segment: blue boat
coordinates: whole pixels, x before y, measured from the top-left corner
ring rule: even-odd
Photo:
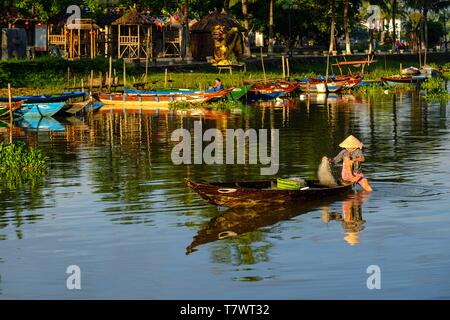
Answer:
[[[365,86],[379,85],[382,86],[386,83],[385,82],[380,80],[362,80],[361,82],[356,85],[356,87]]]
[[[28,117],[26,118],[21,118],[14,122],[16,126],[29,130],[48,131],[65,131],[65,126],[55,119],[51,117]]]
[[[27,117],[50,117],[54,115],[58,112],[65,106],[65,102],[51,102],[49,103],[25,103],[17,110],[15,112],[16,115]]]
[[[85,108],[86,111],[90,111],[92,107],[92,111],[96,111],[100,109],[104,104],[103,103],[98,101],[94,101],[92,104],[88,104]]]
[[[82,97],[86,96],[86,92],[65,92],[59,95],[46,95],[24,96],[18,96],[12,97],[12,101],[14,102],[26,100],[26,103],[41,103],[60,102],[64,102],[70,99],[73,99]],[[0,102],[8,102],[10,98],[6,97],[0,97]]]

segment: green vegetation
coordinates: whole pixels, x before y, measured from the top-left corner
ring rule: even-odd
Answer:
[[[28,182],[34,183],[46,174],[46,159],[40,150],[34,148],[30,148],[23,142],[18,142],[7,144],[0,141],[0,191],[5,190],[16,190],[25,183]]]
[[[421,83],[421,89],[426,91],[425,99],[429,101],[449,100],[450,99],[450,95],[447,90],[442,79],[438,78],[431,78]]]
[[[5,142],[0,142],[0,172],[11,171],[9,170],[24,171],[36,171],[45,172],[46,168],[46,159],[40,150],[34,148],[30,148],[23,142],[19,141],[8,144],[3,143]]]
[[[1,96],[7,96],[7,83],[11,82],[13,89],[13,95],[30,94],[61,93],[68,84],[67,71],[70,67],[70,78],[69,85],[74,87],[74,77],[76,86],[80,87],[82,78],[85,89],[88,89],[90,71],[94,70],[94,79],[98,80],[101,72],[104,80],[109,68],[109,60],[101,57],[94,60],[82,60],[70,61],[49,57],[43,57],[33,60],[14,60],[0,61],[0,91]],[[163,87],[205,89],[213,85],[215,78],[220,77],[225,87],[235,87],[242,86],[248,81],[262,80],[264,77],[258,60],[248,64],[247,72],[235,71],[232,75],[228,73],[218,74],[216,69],[208,65],[194,66],[187,66],[168,71],[167,83],[165,81],[164,68],[150,68],[147,80],[146,89],[162,88]],[[399,73],[400,62],[405,66],[418,66],[418,60],[416,56],[398,57],[390,56],[385,59],[381,57],[367,69],[363,79],[369,80]],[[325,57],[314,58],[316,59],[292,58],[290,64],[291,70],[291,80],[303,77],[314,77],[325,74]],[[127,86],[132,88],[134,84],[145,82],[145,70],[134,64],[127,64]],[[281,64],[281,58],[266,59],[267,79],[280,79],[282,75]],[[123,60],[116,60],[113,64],[119,82],[123,83]],[[361,68],[343,68],[342,73],[357,72]],[[436,66],[444,63],[438,55],[432,62]],[[330,74],[340,74],[341,70],[335,67],[330,69]],[[449,70],[450,63],[443,67]],[[450,73],[446,72],[444,76],[450,77]]]
[[[226,100],[222,101],[218,101],[206,103],[193,103],[185,101],[174,101],[169,104],[170,109],[175,110],[188,110],[192,109],[201,108],[209,109],[218,111],[231,110],[240,109],[242,110],[246,107],[239,101],[229,101]]]

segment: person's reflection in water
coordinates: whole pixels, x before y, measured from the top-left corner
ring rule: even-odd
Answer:
[[[343,228],[346,235],[344,239],[347,243],[353,246],[360,242],[359,237],[359,233],[365,228],[364,223],[367,222],[363,219],[362,212],[362,205],[368,200],[370,193],[365,191],[361,191],[349,197],[342,202],[342,214],[338,212],[330,212],[328,207],[324,208],[322,214],[322,221],[328,224],[332,220],[341,222]]]

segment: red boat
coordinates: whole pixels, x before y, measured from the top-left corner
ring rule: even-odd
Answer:
[[[297,87],[296,83],[293,83],[285,81],[279,81],[265,84],[260,83],[256,84],[248,91],[247,95],[247,99],[253,101],[265,100],[266,101],[275,99],[280,96],[285,95],[294,91]]]

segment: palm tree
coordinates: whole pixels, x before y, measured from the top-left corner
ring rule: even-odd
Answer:
[[[330,36],[329,53],[330,53],[335,50],[335,33],[336,29],[335,24],[335,0],[329,0],[329,4],[330,10],[329,9],[331,19],[330,28]]]
[[[344,10],[343,17],[344,21],[345,39],[346,50],[346,54],[351,54],[351,49],[350,36],[349,25],[348,21],[349,17],[348,13],[349,9],[349,0],[344,0]]]
[[[236,0],[229,0],[224,2],[227,3],[228,1],[228,7],[232,7],[238,3],[241,2],[242,6],[242,11],[244,27],[246,31],[246,34],[244,34],[244,56],[246,57],[250,57],[251,53],[249,44],[248,39],[249,24],[248,15],[248,2],[251,1],[255,1],[253,0],[240,0],[242,1]]]
[[[423,17],[422,24],[420,29],[421,33],[421,47],[424,52],[424,64],[426,64],[427,58],[428,36],[428,15],[430,11],[438,12],[449,7],[450,5],[450,1],[446,0],[408,0],[407,5],[412,8],[421,11]]]
[[[270,0],[269,7],[269,39],[268,52],[269,54],[273,53],[273,41],[274,43],[273,34],[273,11],[274,1],[272,0]]]
[[[392,8],[391,6],[392,12],[392,22],[393,30],[392,39],[392,43],[393,49],[395,49],[396,37],[396,22],[395,24],[397,9],[397,0],[392,0]]]

